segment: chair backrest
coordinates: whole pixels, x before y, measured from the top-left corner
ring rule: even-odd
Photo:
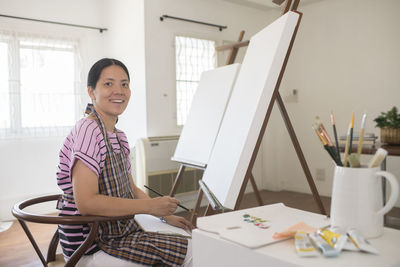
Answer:
[[[121,220],[130,219],[134,218],[135,215],[110,217],[96,216],[56,216],[36,214],[22,210],[26,207],[50,201],[57,201],[62,197],[61,193],[56,195],[51,195],[29,199],[18,203],[14,206],[12,212],[13,216],[17,218],[22,227],[44,266],[48,266],[48,263],[56,260],[56,251],[59,240],[58,229],[54,234],[49,246],[46,261],[25,222],[29,222],[49,224],[64,224],[68,225],[81,224],[89,224],[90,230],[88,237],[86,239],[73,254],[67,262],[65,266],[75,266],[76,264],[95,239],[97,235],[99,223],[103,222]]]

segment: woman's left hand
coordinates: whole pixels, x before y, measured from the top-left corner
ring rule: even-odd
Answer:
[[[163,217],[166,222],[171,225],[182,228],[186,230],[190,230],[194,228],[192,224],[187,220],[185,218],[173,215],[169,215],[171,216],[165,216]]]

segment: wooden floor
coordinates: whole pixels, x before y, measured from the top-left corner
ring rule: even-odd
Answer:
[[[42,266],[40,261],[33,248],[18,222],[15,222],[9,230],[0,233],[0,267],[16,267],[14,266],[25,267]],[[287,206],[313,212],[319,213],[319,209],[311,195],[286,191],[277,192],[265,191],[261,191],[262,200],[264,205],[282,202]],[[56,225],[51,225],[28,223],[28,226],[44,255],[46,255],[46,249],[56,229]],[[258,206],[257,202],[253,194],[247,194],[244,198],[240,209]],[[400,219],[400,208],[393,208],[389,214],[392,217]],[[330,203],[330,198],[326,197],[321,197],[322,201],[327,212],[329,213]],[[188,218],[189,214],[184,212],[178,215]],[[400,229],[399,226],[387,225],[391,227]]]

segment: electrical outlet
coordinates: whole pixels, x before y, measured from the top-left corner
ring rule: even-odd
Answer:
[[[298,99],[299,91],[298,89],[292,89],[290,92],[285,95],[284,100],[285,102],[292,103],[298,103]]]
[[[325,181],[325,169],[317,168],[316,171],[316,180],[321,181]]]

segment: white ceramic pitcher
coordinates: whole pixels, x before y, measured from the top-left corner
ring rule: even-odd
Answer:
[[[383,232],[383,217],[395,204],[397,200],[399,192],[399,186],[395,177],[391,174],[378,168],[348,168],[336,166],[334,172],[331,207],[331,226],[340,228],[345,231],[351,228],[359,230],[364,237],[371,238],[380,236]],[[383,207],[382,187],[381,176],[387,179],[391,186],[391,194],[385,206]]]

